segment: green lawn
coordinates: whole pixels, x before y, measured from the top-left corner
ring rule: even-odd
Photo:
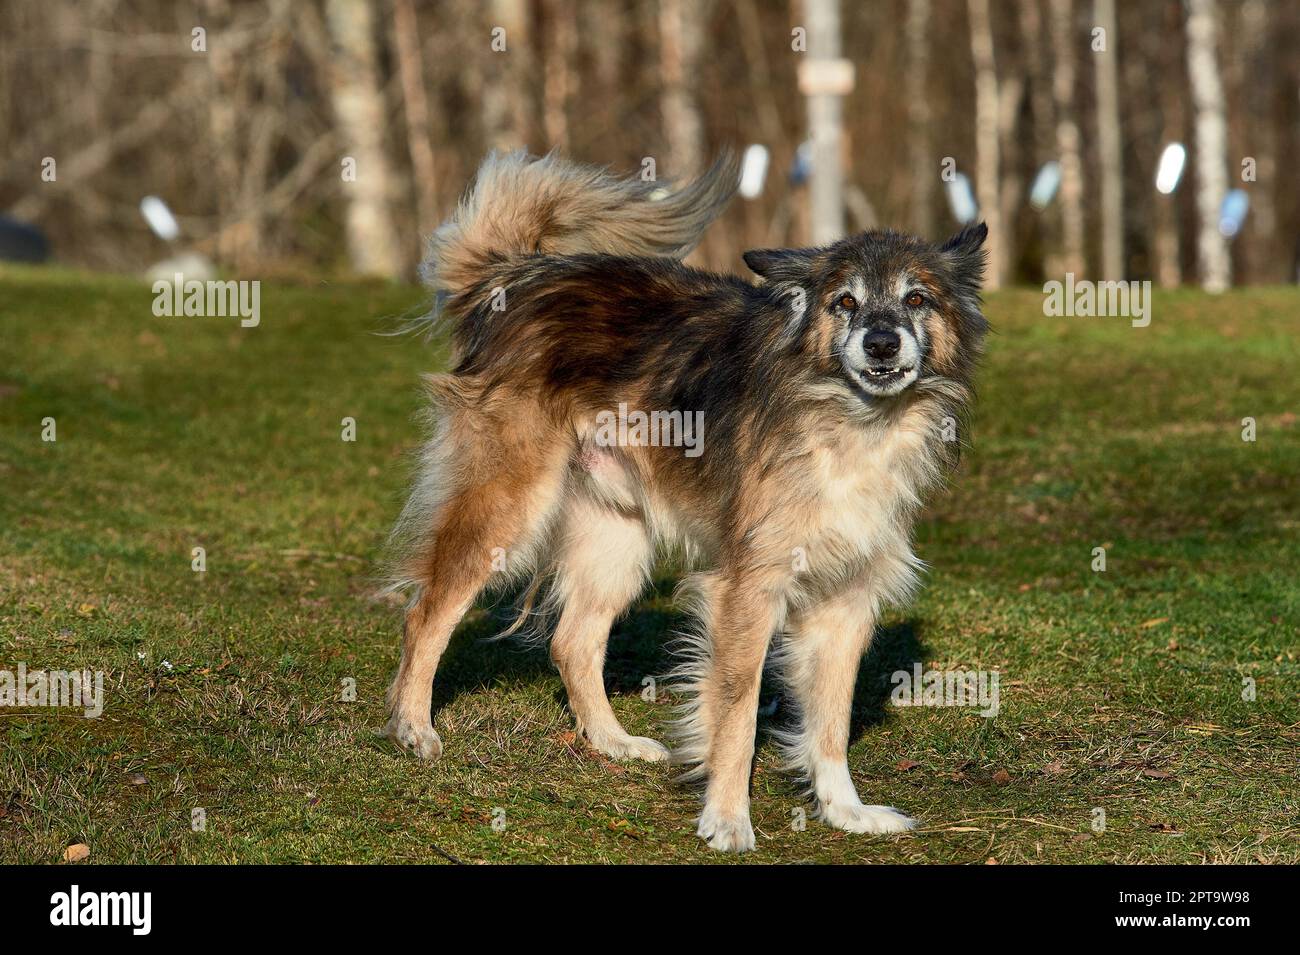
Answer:
[[[1046,318],[1036,289],[990,295],[991,336],[970,449],[950,490],[933,503],[919,531],[918,552],[932,567],[919,600],[888,615],[860,678],[851,766],[863,797],[917,814],[924,827],[904,837],[871,838],[791,822],[802,797],[762,744],[752,790],[758,851],[739,860],[713,855],[693,834],[698,798],[661,765],[614,765],[575,741],[560,682],[542,650],[485,641],[498,619],[490,604],[471,613],[444,660],[434,698],[445,757],[425,766],[373,737],[396,658],[401,608],[373,595],[378,554],[401,499],[418,431],[419,373],[438,367],[444,351],[411,338],[373,335],[422,302],[418,289],[358,285],[264,286],[258,328],[227,318],[155,318],[147,285],[67,272],[0,270],[0,668],[104,670],[105,713],[92,720],[65,709],[0,709],[0,862],[58,861],[71,843],[88,844],[92,862],[442,862],[446,853],[468,862],[1300,862],[1300,427],[1300,293],[1293,289],[1158,294],[1148,329],[1119,318]],[[642,700],[641,679],[670,669],[662,644],[678,625],[667,576],[613,636],[608,674],[615,708],[631,732],[662,737],[672,699]],[[913,663],[1001,671],[1001,711],[991,720],[965,709],[889,706],[889,674]],[[342,418],[356,419],[357,441],[340,440]],[[206,548],[207,572],[191,570],[193,547]],[[42,442],[43,418],[56,419],[57,442]],[[1257,441],[1241,440],[1245,416],[1257,421]],[[357,702],[339,700],[346,679],[356,679]],[[191,831],[193,808],[206,810],[206,830]],[[1106,547],[1106,572],[1091,570],[1097,546]],[[1092,832],[1095,809],[1105,810],[1105,832]]]

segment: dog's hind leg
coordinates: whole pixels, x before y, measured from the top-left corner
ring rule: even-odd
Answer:
[[[491,471],[472,473],[473,483],[453,491],[438,511],[437,525],[432,531],[419,582],[419,593],[406,615],[401,663],[388,693],[389,718],[384,734],[423,759],[434,759],[441,755],[442,743],[431,722],[432,683],[440,659],[456,626],[496,568],[496,559],[503,551],[507,556],[530,547],[543,532],[562,495],[568,451],[558,445],[548,451],[548,461],[540,454],[520,457],[502,456]]]
[[[788,634],[779,659],[785,680],[794,697],[798,714],[797,728],[779,734],[790,765],[808,777],[821,819],[834,827],[858,833],[891,833],[909,830],[916,822],[892,807],[863,805],[857,793],[846,762],[853,696],[860,661],[871,640],[880,600],[871,580],[860,580],[854,586],[808,609],[792,615]]]
[[[605,691],[603,669],[610,626],[637,596],[645,584],[652,553],[647,527],[639,517],[622,514],[579,493],[567,500],[556,554],[556,595],[563,608],[551,646],[551,655],[562,676],[579,732],[599,751],[615,759],[667,760],[668,749],[653,739],[628,735],[616,718]]]

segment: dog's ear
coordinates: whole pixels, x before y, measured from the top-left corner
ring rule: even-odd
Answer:
[[[764,249],[747,251],[742,255],[746,264],[752,271],[770,282],[804,282],[811,272],[814,249]]]
[[[967,226],[946,241],[941,247],[941,251],[957,253],[971,253],[981,248],[988,234],[988,227],[983,221],[977,225]]]
[[[940,248],[940,252],[949,257],[954,264],[954,277],[959,281],[978,291],[982,284],[987,255],[984,243],[988,233],[987,225],[981,221],[978,225],[966,227],[946,241]]]

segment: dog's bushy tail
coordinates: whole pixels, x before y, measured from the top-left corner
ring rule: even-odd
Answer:
[[[451,216],[431,237],[420,274],[454,323],[479,303],[465,300],[466,293],[492,286],[492,278],[523,257],[599,253],[630,256],[684,257],[696,246],[706,228],[721,212],[738,187],[738,165],[733,154],[725,152],[707,172],[683,188],[672,192],[663,183],[642,181],[639,177],[617,178],[602,169],[570,162],[553,155],[537,158],[520,151],[506,154],[491,153],[479,168],[475,182]]]

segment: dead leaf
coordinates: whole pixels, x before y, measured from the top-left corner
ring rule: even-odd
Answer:
[[[138,773],[134,773],[129,776],[129,780],[132,785],[142,785],[146,784],[148,780],[143,774]]]
[[[1182,832],[1176,826],[1168,823],[1153,823],[1147,827],[1153,831],[1174,834],[1178,834]]]
[[[901,772],[906,772],[921,765],[919,762],[908,759],[901,759],[896,764],[895,768]]]
[[[986,861],[985,865],[996,865],[1000,864],[995,857],[989,857]]]
[[[96,608],[94,604],[88,603],[81,603],[77,609],[77,615],[84,617],[88,617],[92,615]]]
[[[88,858],[91,853],[88,845],[82,843],[78,843],[69,846],[65,851],[63,857],[64,862],[71,863],[76,863],[81,862]]]
[[[1140,628],[1145,629],[1149,629],[1160,625],[1169,621],[1169,617],[1161,617],[1156,618],[1150,619],[1140,624]]]
[[[637,839],[641,839],[641,833],[634,828],[628,819],[621,818],[610,820],[607,824],[608,829],[619,834],[631,837]]]
[[[1056,775],[1064,773],[1066,770],[1063,760],[1058,759],[1051,762],[1044,767],[1043,772],[1049,775]]]
[[[1155,779],[1166,779],[1173,778],[1173,774],[1165,771],[1150,768],[1142,769],[1142,775]]]
[[[1167,649],[1174,651],[1179,649],[1179,645],[1177,640],[1175,638],[1171,638],[1167,644]]]
[[[1000,769],[995,772],[991,778],[993,783],[1000,785],[1004,785],[1010,783],[1012,778],[1008,771],[1004,769]]]

